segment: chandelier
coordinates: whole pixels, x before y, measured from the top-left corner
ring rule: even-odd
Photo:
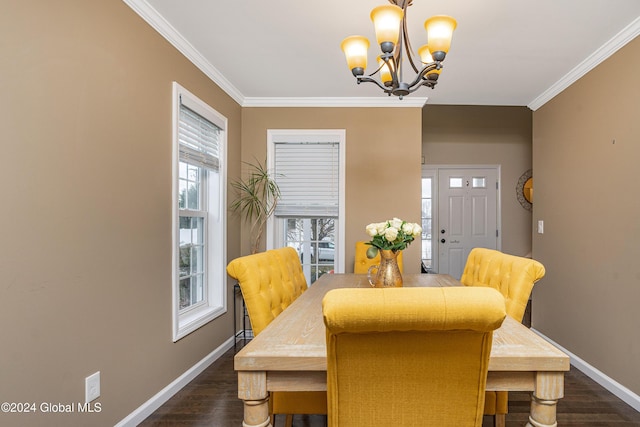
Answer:
[[[377,42],[380,46],[382,54],[378,56],[378,68],[371,74],[365,76],[365,70],[367,66],[367,52],[369,45],[368,39],[362,36],[350,36],[343,40],[341,47],[345,54],[349,68],[357,79],[357,83],[368,82],[374,83],[390,96],[395,95],[400,99],[423,86],[434,88],[442,68],[442,63],[450,47],[452,34],[457,24],[453,17],[441,15],[434,16],[426,20],[424,25],[426,30],[428,43],[418,49],[418,58],[414,58],[408,35],[406,20],[406,10],[413,0],[388,0],[392,4],[376,7],[371,12],[371,19],[374,25]],[[403,50],[415,74],[410,82],[403,81]],[[374,78],[379,73],[378,79]]]

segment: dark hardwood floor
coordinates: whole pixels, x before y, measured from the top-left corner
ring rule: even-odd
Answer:
[[[234,349],[231,349],[144,421],[140,426],[187,426],[191,427],[202,426],[238,427],[242,425],[242,403],[237,397],[237,377],[233,369],[233,361]],[[635,410],[573,367],[565,376],[565,396],[558,404],[558,427],[640,427],[640,413]],[[506,418],[507,427],[523,427],[527,421],[530,405],[530,398],[528,393],[511,392],[509,402],[509,413]],[[322,416],[294,416],[294,427],[324,427],[327,419]],[[276,418],[276,427],[282,427],[284,423],[284,416]],[[493,426],[490,417],[485,417],[483,427]],[[236,349],[241,348],[240,340]]]

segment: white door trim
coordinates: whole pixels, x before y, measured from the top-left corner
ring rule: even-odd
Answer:
[[[496,164],[423,164],[421,178],[430,176],[433,180],[432,199],[432,231],[433,235],[432,242],[434,246],[432,249],[433,265],[438,267],[438,252],[437,226],[439,223],[438,219],[439,203],[439,186],[438,178],[440,169],[495,169],[497,173],[498,190],[496,195],[497,199],[496,201],[497,205],[496,209],[498,237],[497,240],[497,250],[501,250],[502,238],[501,213],[501,165]]]

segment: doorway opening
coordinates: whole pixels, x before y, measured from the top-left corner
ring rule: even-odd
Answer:
[[[501,250],[500,198],[500,165],[424,165],[422,173],[422,272],[448,274],[456,278],[460,278],[469,253],[473,247],[483,247]]]

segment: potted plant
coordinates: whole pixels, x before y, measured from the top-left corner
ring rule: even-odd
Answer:
[[[281,194],[277,183],[264,165],[256,160],[256,163],[242,162],[249,167],[247,179],[240,179],[232,182],[231,186],[236,190],[237,196],[236,200],[231,204],[230,209],[235,213],[240,215],[243,221],[250,224],[251,248],[251,254],[256,253],[268,219],[274,212]]]

